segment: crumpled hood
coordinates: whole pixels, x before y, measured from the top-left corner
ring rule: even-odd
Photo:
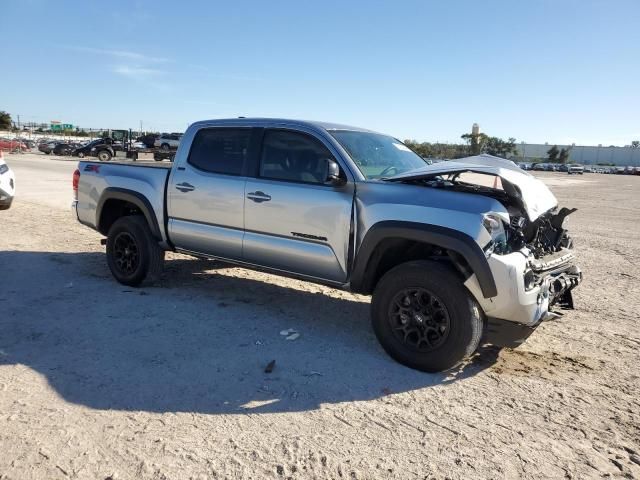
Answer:
[[[442,175],[469,172],[499,176],[502,182],[504,191],[510,196],[516,198],[522,205],[529,220],[534,221],[541,215],[558,205],[557,199],[543,182],[518,167],[511,161],[490,155],[483,154],[455,160],[437,163],[390,177],[384,180],[389,181],[399,181],[417,179],[426,179]]]

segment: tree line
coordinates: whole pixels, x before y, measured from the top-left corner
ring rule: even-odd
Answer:
[[[505,158],[512,154],[516,154],[516,139],[512,137],[506,140],[493,136],[489,136],[483,133],[467,133],[460,136],[466,142],[458,144],[422,142],[408,139],[403,142],[417,153],[424,158],[434,158],[453,159],[465,157],[471,155],[476,155],[484,153]]]

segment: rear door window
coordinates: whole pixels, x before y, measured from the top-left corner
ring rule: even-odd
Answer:
[[[241,175],[243,171],[243,166],[247,160],[247,154],[252,130],[248,128],[206,128],[198,131],[192,144],[188,159],[189,164],[202,171],[231,175]]]

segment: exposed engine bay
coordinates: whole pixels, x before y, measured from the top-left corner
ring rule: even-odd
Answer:
[[[417,171],[395,176],[386,180],[491,197],[501,203],[508,212],[508,224],[505,217],[485,216],[483,224],[492,236],[492,241],[485,248],[486,255],[506,255],[517,252],[526,256],[527,265],[524,274],[525,291],[530,291],[538,287],[545,293],[549,307],[556,305],[568,308],[574,308],[570,290],[580,283],[582,275],[578,267],[574,266],[573,241],[565,226],[566,217],[575,212],[575,208],[557,207],[557,201],[551,192],[540,180],[521,170],[510,161],[485,155],[456,161],[442,162]],[[463,180],[462,174],[469,172],[500,177],[500,189],[495,182],[493,187]]]
[[[461,181],[456,173],[445,178],[441,176],[411,180],[410,182],[434,188],[439,188],[488,196],[501,202],[509,213],[510,223],[503,225],[504,234],[490,246],[491,253],[503,255],[515,252],[528,252],[528,266],[524,279],[526,289],[530,290],[543,284],[547,285],[549,307],[556,306],[573,309],[573,301],[571,290],[580,283],[582,275],[578,268],[572,265],[573,258],[573,241],[564,224],[566,218],[578,209],[563,207],[559,209],[556,207],[530,221],[526,216],[517,187],[503,181],[503,190]]]
[[[555,210],[541,216],[533,222],[525,221],[521,228],[510,230],[514,233],[510,244],[517,249],[525,247],[531,252],[529,259],[530,270],[525,273],[525,288],[531,288],[545,281],[549,281],[549,302],[550,306],[556,305],[567,308],[573,308],[573,302],[571,290],[581,282],[582,275],[579,269],[572,264],[574,257],[572,252],[573,246],[573,241],[564,225],[566,217],[577,210],[563,207],[556,212]],[[520,221],[517,217],[512,217],[512,223]]]

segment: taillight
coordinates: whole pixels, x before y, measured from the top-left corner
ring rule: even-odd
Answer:
[[[78,198],[78,191],[80,176],[80,170],[76,169],[73,174],[73,183],[72,181],[74,198],[76,201]]]

